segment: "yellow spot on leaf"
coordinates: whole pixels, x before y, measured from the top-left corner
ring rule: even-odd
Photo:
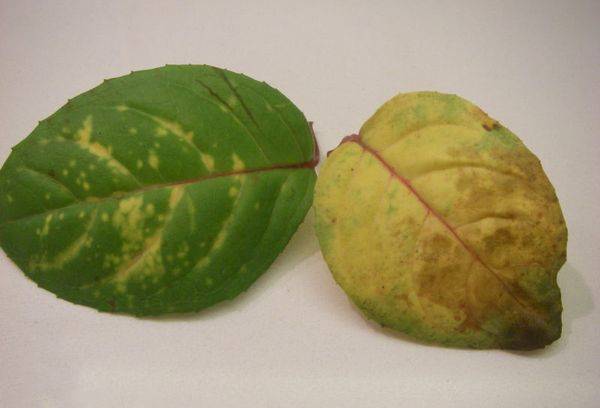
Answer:
[[[130,174],[128,170],[118,161],[112,156],[112,147],[106,147],[97,142],[92,142],[91,137],[93,129],[92,116],[88,115],[84,121],[82,127],[76,133],[74,137],[79,146],[84,150],[106,161],[109,166],[116,171],[123,174]],[[71,160],[68,164],[72,167],[75,167],[75,160]]]
[[[138,133],[137,129],[134,127],[130,127],[132,128],[128,128],[130,129],[128,130],[130,134],[134,135]]]
[[[212,171],[214,170],[214,159],[211,155],[202,153],[200,153],[201,159],[205,166],[206,166],[207,170]]]
[[[226,230],[224,229],[225,228],[221,229],[219,233],[215,239],[213,246],[213,249],[220,249],[225,241],[227,236]]]
[[[150,216],[152,216],[154,213],[155,209],[153,204],[151,203],[150,203],[146,205],[146,213]]]
[[[120,105],[116,106],[117,111],[122,112],[124,112],[128,110],[129,108],[125,105]]]
[[[172,211],[175,208],[180,201],[184,193],[184,188],[180,186],[174,188],[173,189],[169,198],[169,207]]]
[[[235,186],[231,186],[228,191],[228,195],[231,197],[234,197],[238,195],[239,189]]]
[[[51,269],[60,268],[69,261],[75,258],[81,251],[84,245],[89,247],[91,244],[90,232],[95,222],[97,212],[95,211],[89,221],[83,233],[67,247],[60,252],[51,260],[43,260],[37,263],[33,263],[29,266],[36,269],[46,270]],[[46,224],[40,235],[44,236],[47,232]],[[50,214],[46,219],[48,224],[52,218]],[[65,214],[61,213],[59,219]]]
[[[189,143],[193,145],[193,131],[184,131],[182,127],[179,123],[174,122],[155,116],[151,116],[154,121],[164,130],[166,136],[166,131],[170,132],[175,135],[185,140]]]
[[[159,159],[155,152],[151,150],[148,157],[148,162],[151,168],[152,167],[154,169],[158,169],[159,163]]]
[[[239,171],[244,169],[245,168],[245,164],[239,157],[236,153],[233,153],[232,155],[233,169],[235,171]]]
[[[210,262],[210,258],[209,256],[205,256],[197,262],[196,267],[197,268],[201,268],[199,269],[206,267]]]
[[[39,236],[42,237],[47,236],[49,232],[50,224],[53,218],[53,214],[50,214],[46,216],[44,220],[44,224],[42,228],[39,233]]]
[[[144,215],[141,209],[143,202],[142,196],[134,196],[123,200],[119,204],[117,211],[115,211],[112,217],[112,223],[119,231],[123,239],[123,244],[122,253],[128,253],[133,249],[138,247],[140,243],[144,240],[143,231],[144,219]]]
[[[155,132],[157,136],[166,136],[168,133],[167,129],[163,128],[165,127],[157,127],[155,131]]]
[[[179,258],[183,258],[188,254],[189,250],[189,245],[186,243],[188,242],[183,242],[183,243],[180,247],[179,252],[178,250],[177,257]]]

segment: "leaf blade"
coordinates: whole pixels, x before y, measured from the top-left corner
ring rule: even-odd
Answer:
[[[198,86],[192,79],[214,74],[220,69],[203,66],[171,66],[106,81],[98,87],[77,97],[39,125],[29,137],[18,146],[0,171],[0,204],[3,216],[0,222],[0,244],[12,260],[39,285],[70,301],[103,310],[141,315],[195,311],[232,297],[244,290],[265,271],[290,238],[307,211],[315,177],[312,163],[305,163],[302,151],[290,154],[287,147],[270,150],[264,161],[238,120],[221,108],[222,102],[208,94],[201,96],[189,86]],[[235,253],[250,253],[257,244],[247,234],[267,229],[272,222],[289,226],[278,245],[270,247],[264,257],[268,261],[251,267],[245,279],[224,279],[238,272],[227,259],[236,259]],[[282,185],[282,177],[294,179],[294,187],[307,186],[306,195],[285,201],[286,209],[300,215],[290,220],[278,216],[274,221],[258,204],[262,199],[265,210],[279,201],[283,193],[275,190]],[[21,160],[30,167],[36,182],[30,187],[11,177]],[[34,200],[36,194],[51,196],[54,190],[73,191],[71,199]],[[256,129],[252,136],[264,141],[273,138],[272,130]],[[290,130],[275,136],[292,145],[297,135]],[[199,266],[205,257],[219,257],[221,264]],[[314,141],[311,133],[303,133],[304,143],[312,148]],[[213,292],[197,289],[205,286],[210,278]],[[256,201],[257,209],[247,209],[250,197]],[[251,80],[233,73],[227,73],[241,82]],[[263,83],[263,93],[276,92]],[[252,107],[259,113],[266,107]]]
[[[538,161],[515,137],[471,104],[457,97],[430,93],[399,95],[382,107],[361,129],[361,135],[346,139],[325,164],[316,192],[317,232],[334,277],[366,314],[377,320],[421,339],[449,345],[476,347],[535,348],[555,340],[560,334],[560,299],[556,285],[556,274],[563,262],[566,231],[558,203]],[[363,263],[360,267],[372,273],[372,277],[349,264],[358,261],[354,252],[378,254],[387,261],[369,259],[375,266]],[[506,194],[503,200],[487,201],[478,189],[487,184]],[[375,194],[372,185],[377,179],[391,179],[388,184],[398,183],[402,189],[390,187],[396,196],[382,190]],[[532,264],[546,260],[542,270],[513,269],[514,259],[526,259]],[[520,226],[524,223],[535,232],[536,245],[529,245],[527,235]],[[502,216],[488,217],[492,214],[519,214],[519,223],[506,223]],[[551,212],[545,218],[529,209],[541,204],[547,205]],[[375,238],[366,243],[353,241],[346,236],[356,233]],[[379,223],[362,224],[361,213],[369,214],[366,219],[382,219]],[[513,170],[504,171],[502,166],[509,166],[522,173],[523,177],[514,177]],[[363,290],[356,289],[359,282],[374,281]],[[372,204],[382,200],[384,196],[385,210]],[[464,165],[439,164],[451,159]],[[398,248],[403,253],[400,257],[390,248]],[[549,288],[542,294],[536,286]],[[342,202],[353,203],[342,208]],[[486,171],[486,179],[478,176]],[[456,225],[466,226],[458,231]],[[356,228],[348,224],[349,218]]]

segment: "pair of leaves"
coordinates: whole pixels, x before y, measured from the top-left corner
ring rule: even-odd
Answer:
[[[241,293],[266,270],[291,237],[311,205],[317,156],[313,135],[302,113],[277,90],[244,76],[209,66],[167,66],[110,80],[72,100],[36,128],[29,137],[15,147],[0,172],[0,245],[22,270],[38,284],[65,299],[102,310],[144,315],[196,311]],[[556,196],[536,157],[512,133],[470,103],[456,96],[433,93],[399,95],[382,106],[357,135],[345,139],[326,162],[316,187],[317,236],[335,279],[369,318],[423,340],[465,347],[537,348],[561,336],[561,302],[555,276],[565,260],[567,232]]]
[[[0,172],[0,244],[9,256],[35,283],[70,301],[103,310],[143,315],[195,311],[234,297],[253,283],[282,251],[310,207],[315,179],[315,142],[309,125],[301,112],[279,91],[245,76],[209,66],[167,66],[112,79],[75,98],[41,123],[25,140],[15,147]]]
[[[315,193],[317,232],[324,256],[336,280],[362,311],[375,321],[421,340],[462,347],[528,349],[542,347],[560,337],[562,308],[556,276],[566,257],[567,231],[556,195],[538,160],[517,137],[470,102],[453,95],[424,92],[399,95],[384,104],[362,127],[359,135],[348,137],[329,157],[321,170]]]

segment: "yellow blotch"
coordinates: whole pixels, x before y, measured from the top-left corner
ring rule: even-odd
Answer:
[[[122,112],[124,112],[128,110],[129,108],[125,105],[120,105],[116,106],[117,111]]]
[[[235,186],[231,186],[228,191],[228,195],[231,197],[234,197],[238,195],[239,189]]]
[[[234,106],[238,104],[238,100],[236,96],[231,94],[227,101],[228,105],[230,106]]]
[[[91,242],[91,238],[89,234],[94,224],[96,218],[97,212],[94,212],[81,236],[74,241],[67,247],[59,253],[50,261],[45,260],[36,264],[29,265],[32,267],[43,270],[53,269],[61,267],[69,261],[73,259],[80,253],[82,248],[88,243]],[[59,219],[65,214],[61,213]]]
[[[171,194],[169,198],[169,207],[172,211],[175,208],[180,201],[183,196],[184,192],[184,188],[181,186],[179,186],[172,189]]]
[[[63,175],[66,176],[69,174],[69,173],[68,169],[63,169],[62,172]]]
[[[155,131],[155,132],[157,136],[166,136],[168,133],[167,129],[163,128],[165,127],[157,127]]]
[[[143,226],[145,215],[142,211],[143,199],[139,196],[134,196],[120,201],[118,209],[114,213],[112,217],[112,223],[119,231],[124,241],[122,251],[124,253],[128,253],[133,249],[137,248],[138,244],[144,240]]]
[[[189,143],[193,145],[193,132],[191,131],[186,132],[179,123],[169,121],[165,119],[156,116],[152,116],[152,119],[157,123],[158,123],[163,130],[168,131],[177,136],[185,140]]]
[[[90,189],[90,184],[86,181],[84,182],[83,183],[83,188],[85,191],[89,191]]]
[[[210,262],[210,257],[206,256],[204,257],[198,261],[195,267],[196,268],[203,268],[207,266]]]
[[[154,205],[152,203],[148,203],[150,204],[147,204],[145,210],[148,215],[151,216],[154,214],[155,210]]]
[[[118,255],[112,254],[107,254],[104,258],[103,263],[103,267],[106,268],[110,268],[114,267],[118,265],[122,262],[122,257]]]
[[[122,294],[126,292],[126,286],[124,282],[120,280],[117,280],[115,286],[115,291],[121,294]]]
[[[213,244],[213,249],[218,249],[222,247],[227,237],[227,234],[225,228],[223,228],[219,233],[215,239],[215,240]]]
[[[148,157],[148,162],[151,168],[152,167],[154,169],[158,169],[159,163],[159,159],[155,152],[151,150]]]
[[[109,216],[108,213],[104,212],[103,214],[102,212],[101,218],[103,222],[107,222],[109,220]]]
[[[184,242],[178,252],[176,256],[179,258],[183,258],[188,254],[189,250],[189,246],[187,242]]]
[[[111,147],[107,148],[97,142],[92,142],[91,137],[93,129],[92,116],[90,115],[85,118],[82,128],[77,131],[74,137],[75,140],[82,149],[85,150],[101,159],[106,160],[109,166],[115,170],[123,174],[129,174],[129,171],[119,162],[112,156]],[[75,167],[75,160],[71,160],[68,164],[72,167]]]
[[[143,161],[139,159],[138,159],[136,163],[137,168],[140,169],[143,167]]]
[[[214,159],[211,155],[202,153],[200,153],[201,159],[205,166],[206,166],[207,170],[212,171],[214,170]]]
[[[50,214],[46,216],[44,220],[44,224],[38,235],[41,237],[47,236],[49,232],[50,224],[53,218],[53,214]]]
[[[112,281],[118,286],[130,280],[133,275],[141,275],[157,277],[164,272],[164,268],[161,254],[159,250],[161,243],[161,234],[159,233],[145,240],[144,247],[141,253],[133,258],[129,258],[118,270],[112,278]]]
[[[245,169],[245,164],[239,157],[236,153],[233,153],[232,156],[233,170],[235,171],[239,171]]]
[[[128,131],[129,131],[130,134],[134,135],[138,133],[137,129],[134,127],[130,127]]]

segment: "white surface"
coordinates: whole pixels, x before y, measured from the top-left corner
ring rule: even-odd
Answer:
[[[494,1],[448,2],[348,1],[233,2],[83,1],[61,2],[0,0],[0,160],[43,119],[72,97],[98,84],[102,79],[169,63],[209,63],[266,80],[283,91],[314,121],[323,153],[337,145],[340,138],[357,130],[379,105],[399,91],[434,90],[456,93],[472,100],[515,132],[540,158],[560,198],[570,233],[567,262],[559,276],[565,306],[563,338],[542,352],[524,353],[457,350],[423,346],[385,332],[366,322],[334,283],[319,253],[310,215],[273,267],[242,297],[192,317],[145,320],[104,314],[59,300],[34,285],[2,254],[0,269],[0,407],[418,407],[422,406],[499,407],[597,407],[600,403],[600,280],[597,273],[600,262],[600,182],[600,1]]]

